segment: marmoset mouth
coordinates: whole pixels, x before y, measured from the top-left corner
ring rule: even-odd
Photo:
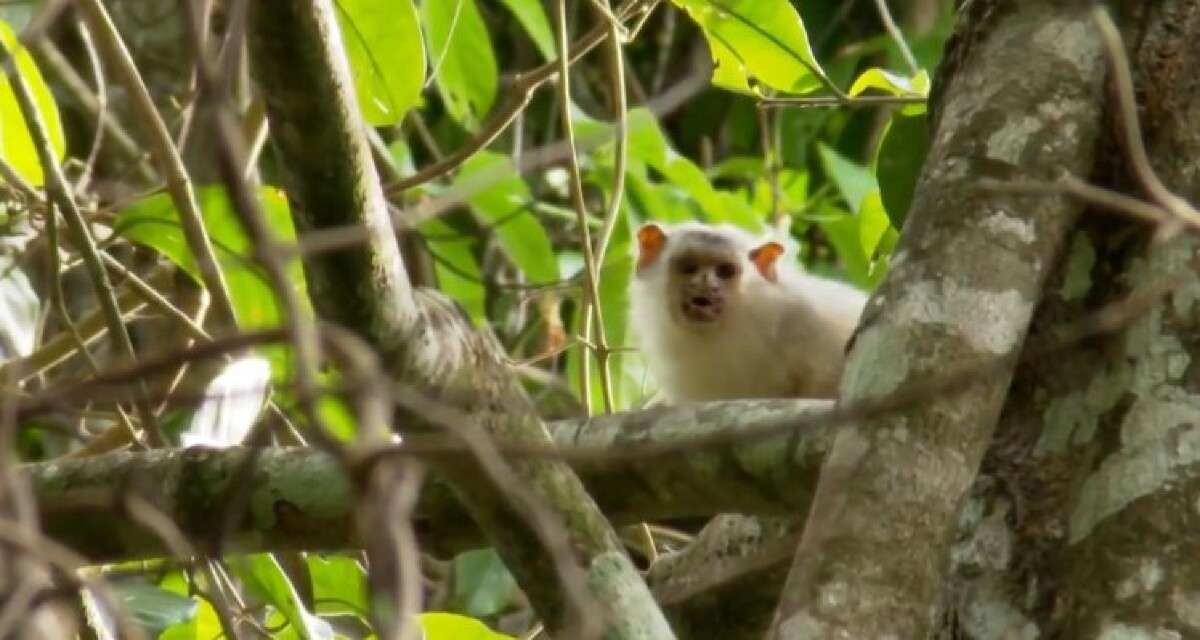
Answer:
[[[715,321],[721,314],[723,307],[722,301],[718,298],[706,296],[693,296],[684,300],[681,306],[681,312],[688,321],[707,323]]]

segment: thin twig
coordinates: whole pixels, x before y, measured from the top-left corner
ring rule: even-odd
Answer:
[[[62,211],[65,219],[75,236],[75,241],[91,281],[111,335],[124,358],[132,364],[138,359],[128,332],[124,324],[116,296],[103,265],[88,226],[74,200],[67,181],[55,157],[42,116],[36,105],[29,87],[15,66],[15,62],[6,46],[0,43],[0,53],[13,95],[19,107],[36,150],[46,179],[48,193]],[[143,428],[154,446],[162,446],[165,442],[157,424],[144,384],[138,382],[134,402]]]
[[[318,409],[318,371],[321,358],[320,341],[316,325],[288,274],[286,253],[280,249],[256,195],[245,177],[246,157],[240,136],[241,132],[227,108],[227,86],[215,74],[217,70],[199,48],[204,44],[199,23],[191,20],[193,41],[197,49],[198,107],[202,116],[218,134],[217,154],[218,167],[234,204],[233,208],[251,240],[255,255],[263,267],[287,318],[296,360],[295,373],[298,402],[313,427],[311,434],[313,440],[333,450],[337,449],[336,441],[330,436]],[[235,22],[244,22],[247,16],[244,0],[231,9]]]
[[[116,145],[119,150],[131,159],[140,177],[148,181],[153,181],[157,177],[152,169],[145,161],[143,151],[118,121],[110,110],[101,108],[101,102],[62,54],[52,41],[43,38],[36,41],[33,46],[39,57],[56,75],[73,100],[91,116],[97,118],[101,125],[106,128],[108,136]]]
[[[131,104],[149,139],[151,153],[166,182],[167,188],[176,207],[190,249],[194,257],[203,282],[210,291],[221,322],[230,328],[236,327],[236,314],[225,278],[220,268],[211,240],[208,235],[190,178],[165,124],[157,111],[149,92],[118,32],[101,0],[78,0],[76,5],[83,13],[109,66],[114,68],[131,99]]]
[[[623,44],[618,23],[610,21],[609,46],[609,62],[615,121],[614,175],[611,195],[599,241],[595,254],[594,271],[597,281],[591,283],[595,290],[592,302],[593,321],[596,328],[596,348],[595,355],[602,384],[602,396],[606,413],[612,413],[615,405],[610,366],[611,353],[607,339],[602,306],[599,297],[599,283],[608,249],[620,215],[625,186],[625,176],[628,158],[628,118],[623,49]],[[569,145],[574,146],[573,131],[568,130]],[[563,85],[567,84],[565,69],[563,75]],[[572,149],[572,158],[576,152]]]
[[[886,30],[896,45],[910,70],[913,75],[917,74],[921,70],[913,54],[902,33],[893,18],[887,5],[887,0],[875,0],[876,7],[880,18]]]
[[[1138,120],[1135,93],[1128,57],[1119,31],[1104,7],[1098,4],[1092,11],[1093,19],[1100,31],[1112,73],[1119,104],[1123,137],[1128,158],[1136,177],[1152,200],[1169,211],[1181,221],[1193,227],[1200,227],[1200,213],[1185,200],[1172,192],[1164,185],[1153,168],[1145,147]]]
[[[581,343],[591,345],[594,315],[592,310],[600,306],[597,265],[588,222],[589,216],[583,189],[582,178],[575,141],[569,71],[570,54],[568,32],[566,0],[556,0],[555,13],[559,59],[559,92],[564,136],[569,149],[568,160],[571,197],[577,216],[585,273],[584,288],[586,296],[582,302],[580,312],[583,320]],[[586,350],[580,360],[580,375],[581,395],[587,414],[592,415],[590,359]],[[604,329],[602,323],[594,329],[603,341]],[[602,386],[607,387],[611,384],[602,369]]]
[[[841,97],[837,96],[785,97],[763,98],[758,103],[759,108],[856,108],[872,106],[891,105],[925,104],[928,99],[919,96],[870,96]]]
[[[96,87],[97,109],[95,129],[89,153],[85,161],[83,170],[75,186],[77,193],[83,193],[89,185],[104,137],[104,121],[108,112],[108,101],[107,84],[103,69],[88,29],[82,20],[74,19],[74,23],[92,72],[93,82]]]

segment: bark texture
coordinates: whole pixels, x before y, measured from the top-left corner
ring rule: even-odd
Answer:
[[[989,370],[966,390],[934,397],[891,415],[850,426],[838,433],[781,601],[773,637],[790,640],[817,638],[921,638],[929,634],[942,607],[944,580],[959,511],[991,438],[1033,310],[1079,207],[1061,197],[1027,198],[978,189],[979,179],[1052,180],[1063,170],[1085,175],[1090,170],[1099,130],[1105,67],[1097,33],[1084,7],[1037,2],[1014,2],[987,13],[983,22],[973,24],[969,50],[960,52],[941,91],[930,151],[889,275],[868,306],[842,380],[841,399],[850,402],[884,397],[962,366]]]
[[[1196,238],[1191,231],[1162,243],[1153,242],[1153,229],[1108,212],[1091,210],[1082,219],[1047,291],[1032,330],[1030,344],[1094,317],[1099,309],[1117,309],[1133,320],[1050,358],[1031,358],[1019,371],[982,473],[964,513],[962,534],[956,546],[950,613],[941,630],[947,638],[1191,638],[1200,634],[1200,577],[1196,565],[1200,504],[1196,500],[1200,470],[1200,395],[1195,358],[1200,342],[1200,281]],[[1192,203],[1200,197],[1200,83],[1195,72],[1200,59],[1200,7],[1193,2],[1116,3],[1140,101],[1140,121],[1153,167],[1169,188]],[[1119,113],[1110,105],[1106,140],[1090,177],[1092,182],[1142,197],[1117,134]]]
[[[200,550],[235,552],[282,550],[337,550],[360,546],[353,524],[355,488],[338,461],[319,451],[301,448],[259,450],[251,474],[239,469],[247,459],[247,449],[118,452],[92,458],[27,465],[23,469],[32,486],[46,533],[96,563],[153,558],[168,553],[162,540],[128,514],[124,501],[134,497],[146,501],[168,517]],[[829,438],[824,431],[796,434],[784,433],[756,441],[738,441],[703,450],[645,458],[624,455],[637,446],[663,447],[714,435],[777,427],[805,419],[828,407],[827,402],[756,401],[673,408],[548,424],[552,437],[565,453],[588,451],[588,455],[572,463],[611,521],[621,524],[733,512],[779,516],[806,509]],[[418,526],[433,550],[449,553],[485,543],[481,535],[444,481],[427,482],[418,509]]]
[[[459,308],[436,292],[413,289],[406,275],[379,180],[372,164],[334,12],[329,0],[289,0],[249,4],[249,40],[253,75],[264,91],[274,144],[282,161],[290,202],[302,232],[361,224],[372,234],[365,246],[306,257],[305,265],[317,314],[358,334],[376,349],[389,372],[413,389],[412,397],[399,409],[400,423],[412,428],[457,429],[470,443],[487,448],[489,441],[545,445],[550,441],[528,398],[507,368],[505,356],[494,340],[477,332]],[[672,638],[673,634],[615,534],[576,475],[564,463],[531,459],[508,465],[504,460],[446,458],[431,461],[455,490],[512,571],[550,631],[570,635],[601,612],[599,624],[609,638]],[[506,492],[495,487],[499,476],[509,479]],[[548,547],[570,556],[555,558]],[[593,601],[589,606],[579,600],[588,594]]]

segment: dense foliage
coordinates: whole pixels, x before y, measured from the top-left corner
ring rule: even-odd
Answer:
[[[546,417],[637,408],[654,394],[637,354],[628,349],[626,286],[632,273],[632,230],[643,221],[701,220],[791,235],[807,268],[871,289],[885,275],[927,146],[925,98],[953,20],[950,2],[915,2],[896,17],[908,42],[889,34],[873,2],[769,0],[670,0],[639,24],[608,24],[638,3],[567,2],[571,46],[612,28],[624,39],[620,57],[604,42],[571,66],[568,105],[551,74],[561,53],[552,2],[540,0],[336,0],[342,38],[363,119],[373,127],[381,171],[392,183],[397,220],[406,224],[406,257],[414,280],[450,294],[477,324],[497,333]],[[91,82],[91,48],[72,20],[60,20],[48,34],[63,56],[17,41],[38,7],[4,6],[0,37],[35,99],[41,133],[30,126],[9,83],[0,83],[0,142],[6,174],[0,224],[0,371],[26,372],[24,392],[32,393],[122,362],[122,354],[103,339],[102,291],[88,286],[85,240],[62,229],[42,195],[59,188],[43,168],[47,160],[65,166],[67,183],[114,282],[113,294],[139,352],[150,354],[206,339],[205,282],[177,208],[136,148],[121,145],[137,116],[127,92]],[[193,568],[165,562],[102,568],[142,629],[161,638],[212,638],[223,628],[209,598],[234,584],[263,631],[272,637],[354,637],[370,633],[366,581],[359,555],[307,556],[286,571],[275,557],[264,553]],[[112,10],[172,135],[184,145],[203,217],[241,330],[278,328],[287,317],[224,188],[203,160],[204,133],[190,131],[194,110],[187,25],[172,2],[153,9],[117,2]],[[175,383],[151,403],[167,440],[249,431],[284,443],[305,414],[296,408],[290,347],[273,345],[257,349],[271,369],[270,409],[201,391],[220,385],[214,369],[178,367]],[[423,624],[430,639],[499,637],[470,617],[516,631],[532,625],[518,589],[493,552],[480,549],[443,562],[428,558],[432,608],[460,615],[426,614]],[[109,401],[68,399],[61,412],[20,424],[20,454],[27,461],[71,455],[126,420]],[[259,202],[279,243],[295,245],[297,235],[270,150],[258,157]],[[320,416],[336,438],[352,440],[357,432],[351,409],[337,394],[339,373],[327,370]],[[111,124],[96,138],[97,109],[80,98],[79,75],[89,79],[81,91],[105,96]],[[241,86],[242,120],[252,132],[263,115],[252,88]],[[574,166],[564,148],[563,111],[569,112],[581,191],[574,192]],[[128,272],[137,273],[167,299],[158,305],[139,296]],[[286,273],[296,291],[306,291],[300,262],[292,259]],[[231,20],[219,9],[212,22],[218,40]],[[185,336],[173,328],[180,313],[196,325]],[[594,299],[587,287],[590,255],[598,277]],[[420,171],[447,162],[432,180]]]

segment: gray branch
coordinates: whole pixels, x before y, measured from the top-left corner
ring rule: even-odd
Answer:
[[[1049,180],[1064,171],[1087,176],[1098,140],[1105,70],[1099,39],[1085,7],[1055,3],[1018,3],[965,27],[973,31],[945,64],[949,72],[925,167],[888,276],[868,308],[851,351],[841,386],[841,400],[850,403],[883,397],[962,365],[991,370],[964,390],[930,399],[908,409],[848,426],[837,435],[782,597],[773,636],[781,640],[821,637],[926,637],[939,611],[955,522],[990,441],[1034,307],[1080,207],[1062,197],[1022,197],[978,189],[979,178]]]

